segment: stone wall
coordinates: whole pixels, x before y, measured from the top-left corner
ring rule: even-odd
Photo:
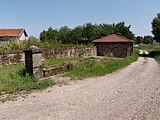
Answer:
[[[131,55],[133,48],[132,50],[133,46],[132,43],[96,43],[97,49],[97,55],[100,56],[116,57],[123,58],[127,57]]]
[[[0,52],[0,66],[4,66],[9,65],[20,63],[24,63],[24,59],[25,60],[23,51],[14,51],[10,52]]]
[[[43,57],[44,59],[55,58],[68,57],[79,56],[83,57],[96,56],[97,50],[96,52],[96,47],[82,47],[80,48],[63,48],[49,49],[45,49],[42,51]]]
[[[54,58],[67,57],[80,56],[85,57],[96,56],[97,50],[96,52],[96,47],[82,47],[80,48],[64,48],[48,49],[42,49],[42,57],[43,61],[45,59]],[[25,56],[23,51],[13,51],[11,52],[0,52],[0,66],[10,65],[20,63],[24,63],[25,61]]]

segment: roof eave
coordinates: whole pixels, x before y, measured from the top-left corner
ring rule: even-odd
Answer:
[[[18,35],[21,36],[24,32],[25,37],[28,37],[28,35],[26,31],[24,30],[26,29],[22,29],[22,32]]]
[[[114,41],[110,42],[102,41],[91,41],[94,43],[134,43],[134,41],[116,41],[118,42]]]

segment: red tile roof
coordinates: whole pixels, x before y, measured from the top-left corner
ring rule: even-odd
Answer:
[[[114,34],[104,37],[101,38],[93,41],[94,42],[134,42],[134,41],[124,37],[123,37],[119,35]]]
[[[28,36],[25,30],[23,29],[0,29],[0,37],[8,36],[11,37],[20,37],[24,32],[25,36]]]

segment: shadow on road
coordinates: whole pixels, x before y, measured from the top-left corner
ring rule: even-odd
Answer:
[[[139,55],[139,57],[149,57],[153,58],[158,55],[160,55],[160,51],[152,51],[148,53],[149,52],[142,51],[144,52],[140,52]]]
[[[158,55],[160,55],[160,51],[151,51],[149,54],[149,56],[153,58]]]

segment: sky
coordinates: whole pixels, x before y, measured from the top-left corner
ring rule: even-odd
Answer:
[[[0,0],[0,28],[24,28],[30,36],[38,37],[43,30],[47,30],[49,27],[58,28],[58,29],[63,26],[67,26],[71,28],[90,22],[94,24],[99,24],[103,23],[110,24],[116,23],[124,21],[127,25],[131,25],[131,29],[136,36],[152,35],[151,30],[151,23],[153,19],[160,11],[160,0]]]

